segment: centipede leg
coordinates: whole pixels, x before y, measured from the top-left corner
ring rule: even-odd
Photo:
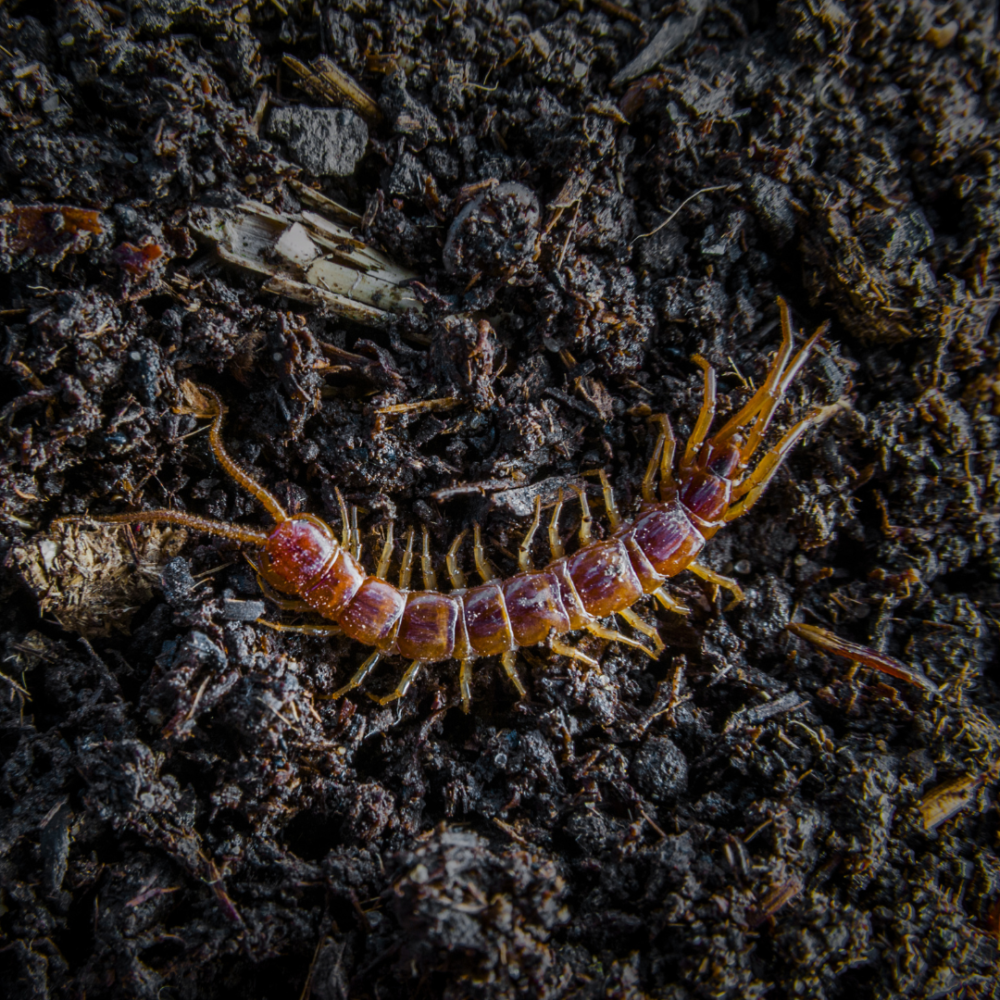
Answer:
[[[421,563],[422,575],[424,590],[429,591],[437,591],[437,578],[433,565],[429,547],[429,535],[425,524],[422,528],[422,542]]]
[[[602,489],[606,513],[612,530],[616,529],[622,524],[622,519],[617,509],[613,494],[613,491],[605,471],[602,469],[597,472]]]
[[[317,636],[333,636],[342,634],[341,628],[336,625],[287,625],[267,620],[263,618],[256,618],[255,622],[277,631]]]
[[[361,560],[362,544],[357,521],[357,507],[351,504],[350,511],[350,552],[353,558],[360,563]]]
[[[459,681],[463,712],[469,715],[471,703],[471,692],[472,670],[473,659],[463,659],[460,663],[460,670]]]
[[[526,690],[515,670],[516,651],[510,650],[501,654],[501,661],[503,668],[520,695],[524,697]]]
[[[458,551],[468,531],[463,530],[454,540],[447,553],[446,558],[446,566],[450,582],[453,590],[464,590],[466,587],[466,579],[464,574],[458,564],[457,557]]]
[[[623,609],[616,613],[622,618],[633,628],[650,638],[658,655],[662,654],[666,647],[661,638],[656,628],[644,621],[640,616],[630,609]]]
[[[579,544],[581,548],[585,547],[590,544],[591,536],[592,518],[585,491],[578,487],[574,487],[577,493],[580,501],[581,509],[581,522],[579,530]]]
[[[403,675],[399,683],[395,689],[387,695],[379,697],[369,694],[370,697],[377,702],[380,706],[384,706],[404,697],[420,669],[423,665],[423,661],[416,660],[412,662]]]
[[[563,504],[563,490],[560,488],[557,501],[550,522],[548,531],[549,541],[552,558],[554,560],[562,558],[565,554],[565,550],[558,529],[558,524]]]
[[[486,557],[482,543],[480,527],[477,523],[474,527],[474,548],[473,546],[474,559],[477,570],[483,582],[489,582],[494,578],[494,574],[489,562]]]
[[[388,570],[390,565],[393,548],[394,522],[390,520],[387,526],[386,537],[376,571],[376,576],[381,579],[387,579]]]
[[[658,655],[640,642],[629,637],[613,629],[601,625],[595,621],[583,624],[585,629],[595,635],[606,640],[625,644],[641,650],[653,659],[657,659]]]
[[[645,475],[642,482],[642,494],[645,501],[654,502],[653,488],[658,465],[660,474],[660,491],[661,499],[666,500],[670,491],[675,485],[673,478],[673,464],[676,447],[676,440],[669,417],[665,414],[657,414],[649,417],[650,422],[659,423],[661,428]]]
[[[350,550],[351,537],[349,516],[347,506],[343,496],[339,488],[335,485],[334,490],[338,503],[341,519],[342,548]]]
[[[275,589],[258,573],[257,576],[257,581],[263,595],[270,601],[283,610],[300,612],[313,610],[305,601],[287,598]]]
[[[413,544],[414,532],[412,526],[407,531],[406,545],[400,567],[399,582],[399,589],[405,591],[409,590],[412,568]]]
[[[360,686],[366,678],[372,671],[379,661],[382,653],[377,650],[369,656],[351,678],[347,684],[329,695],[322,695],[318,697],[329,700],[335,700],[340,698],[350,691]]]
[[[693,574],[717,587],[726,590],[732,595],[732,599],[725,609],[729,610],[745,599],[745,595],[738,583],[734,580],[718,573],[699,563],[694,562],[686,566]]]
[[[652,592],[652,596],[667,610],[683,615],[690,614],[691,609],[670,595],[663,586]]]
[[[553,652],[563,656],[577,660],[595,669],[599,669],[598,662],[578,649],[563,642],[557,637],[550,638],[550,646]]]
[[[533,569],[530,556],[530,548],[535,534],[539,526],[541,513],[541,497],[536,495],[534,507],[534,518],[518,550],[518,567],[521,572],[526,572]]]
[[[751,474],[733,488],[733,495],[735,502],[723,516],[724,520],[728,522],[744,514],[756,502],[787,456],[799,440],[808,430],[825,422],[834,414],[847,406],[842,402],[837,402],[814,412],[793,425],[780,440],[777,445],[766,453]]]
[[[715,416],[716,404],[716,378],[714,368],[703,358],[697,354],[692,358],[704,370],[704,389],[703,402],[694,429],[689,437],[681,463],[682,468],[691,465],[706,439],[712,422]]]

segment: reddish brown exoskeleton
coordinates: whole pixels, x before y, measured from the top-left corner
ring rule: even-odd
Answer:
[[[665,581],[686,569],[741,596],[738,587],[695,561],[704,545],[721,527],[750,510],[796,442],[843,404],[815,410],[792,426],[751,471],[747,471],[780,401],[827,325],[821,326],[793,356],[793,337],[787,304],[779,298],[783,342],[762,386],[720,430],[708,436],[715,412],[715,372],[703,359],[696,359],[704,370],[704,401],[694,429],[679,458],[669,419],[660,414],[661,431],[642,484],[643,501],[633,519],[622,521],[605,475],[600,473],[611,534],[601,542],[591,539],[592,521],[584,492],[578,491],[583,513],[577,551],[566,555],[558,530],[561,498],[548,528],[552,560],[541,570],[532,569],[528,552],[540,519],[540,504],[519,552],[519,572],[505,580],[495,580],[475,527],[474,559],[482,584],[469,587],[456,559],[464,531],[448,551],[446,564],[452,587],[450,594],[437,591],[425,530],[422,551],[423,590],[410,590],[414,532],[409,533],[396,587],[386,580],[392,549],[391,525],[375,575],[362,568],[355,514],[342,509],[344,528],[340,542],[328,524],[309,514],[289,516],[275,497],[253,480],[226,454],[221,441],[222,403],[211,389],[201,390],[215,408],[209,443],[226,473],[261,502],[277,524],[268,532],[163,509],[94,518],[109,523],[167,522],[250,544],[259,550],[258,567],[264,590],[282,606],[315,611],[336,626],[271,626],[324,635],[338,630],[375,650],[333,698],[358,687],[383,655],[400,655],[412,661],[394,691],[378,700],[383,705],[404,695],[422,665],[453,659],[460,661],[460,690],[466,712],[471,701],[471,667],[474,659],[497,655],[520,694],[525,690],[513,667],[517,648],[547,642],[553,651],[595,665],[592,659],[563,641],[565,633],[583,629],[606,639],[638,646],[655,658],[664,648],[657,631],[631,609],[648,594],[672,611],[686,611],[662,588]],[[601,623],[614,613],[652,641],[654,649]],[[660,475],[658,497],[653,493],[657,470]]]

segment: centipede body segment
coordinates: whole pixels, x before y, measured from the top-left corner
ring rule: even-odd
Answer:
[[[424,589],[409,589],[413,563],[413,531],[408,535],[397,587],[386,579],[392,551],[391,528],[375,575],[362,567],[356,520],[342,510],[343,529],[340,541],[327,523],[309,514],[289,516],[278,501],[226,455],[221,439],[222,403],[211,389],[200,388],[214,409],[209,442],[225,472],[262,503],[276,523],[268,532],[163,509],[94,518],[109,523],[168,522],[253,545],[263,588],[283,606],[310,609],[333,624],[326,626],[273,626],[319,634],[339,631],[375,650],[334,698],[359,686],[383,656],[399,655],[412,661],[394,691],[378,700],[382,705],[403,696],[423,665],[453,659],[460,662],[459,678],[463,707],[470,708],[472,663],[477,659],[497,656],[520,694],[525,690],[514,668],[516,649],[547,642],[554,651],[594,665],[593,659],[564,641],[565,634],[582,629],[609,640],[625,642],[658,657],[664,646],[655,629],[631,609],[650,594],[671,611],[685,611],[663,588],[665,581],[686,569],[739,593],[737,587],[696,562],[704,545],[722,526],[749,511],[804,432],[824,422],[842,403],[816,409],[798,421],[750,468],[778,405],[826,327],[825,323],[795,353],[788,306],[779,298],[783,341],[762,386],[715,434],[709,434],[715,413],[715,372],[699,357],[704,373],[704,401],[694,428],[680,454],[668,417],[656,416],[661,429],[642,486],[643,500],[633,519],[620,518],[607,477],[599,472],[611,533],[601,541],[591,539],[591,516],[584,491],[577,494],[582,507],[579,548],[567,555],[557,529],[562,501],[557,504],[548,530],[552,560],[541,570],[530,566],[530,543],[541,521],[539,505],[518,556],[518,573],[506,579],[495,579],[476,526],[472,551],[481,583],[470,587],[457,563],[458,538],[445,561],[453,590],[438,592],[424,530],[421,561]],[[603,623],[616,614],[651,641],[652,647]]]

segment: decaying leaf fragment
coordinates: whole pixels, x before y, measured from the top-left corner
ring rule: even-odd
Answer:
[[[302,185],[297,192],[309,203],[324,210],[324,214],[306,209],[299,213],[281,213],[257,202],[245,202],[233,210],[198,209],[192,213],[191,223],[196,232],[214,242],[222,260],[268,277],[262,290],[326,308],[355,322],[376,327],[387,323],[393,313],[424,310],[408,285],[418,275],[395,264],[384,254],[367,245],[331,215],[347,220],[353,215],[334,202]]]
[[[931,693],[938,693],[938,686],[923,674],[898,660],[870,647],[862,646],[842,638],[826,629],[794,622],[787,625],[786,629],[793,634],[808,641],[824,651],[875,669],[890,676],[906,681]]]
[[[0,265],[6,270],[40,255],[48,255],[53,266],[68,254],[84,252],[90,245],[92,236],[100,236],[104,232],[99,211],[62,205],[15,205],[6,201],[0,201]]]
[[[924,795],[919,804],[919,809],[922,817],[925,830],[932,831],[955,816],[963,809],[972,803],[984,780],[983,776],[974,776],[965,774],[947,781],[937,786]]]
[[[115,630],[128,634],[128,626],[133,613],[153,595],[153,584],[163,564],[178,553],[186,541],[187,531],[177,528],[152,526],[140,536],[134,536],[134,550],[129,544],[126,528],[70,522],[59,525],[51,534],[35,536],[24,546],[14,549],[13,558],[25,582],[38,598],[41,615],[50,614],[66,629],[90,638],[108,636]]]

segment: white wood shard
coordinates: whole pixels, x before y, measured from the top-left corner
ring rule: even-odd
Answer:
[[[262,290],[322,307],[359,323],[376,326],[388,323],[394,314],[424,309],[408,285],[418,277],[357,237],[348,226],[360,223],[358,215],[304,186],[297,192],[307,202],[324,213],[306,209],[299,213],[281,213],[259,202],[247,201],[233,209],[194,209],[189,222],[199,235],[214,242],[221,259],[267,278]]]

